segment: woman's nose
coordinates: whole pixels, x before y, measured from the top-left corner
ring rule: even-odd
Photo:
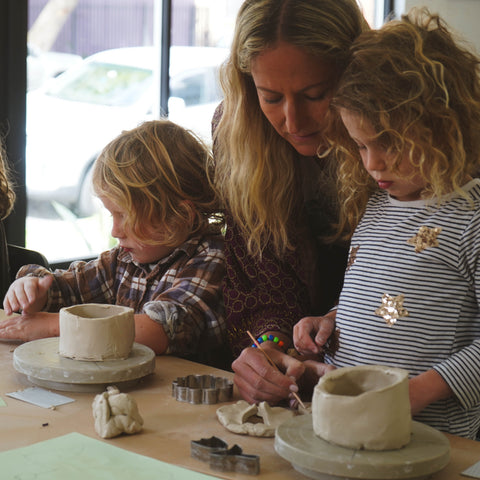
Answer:
[[[287,132],[293,134],[301,132],[301,112],[299,112],[299,108],[295,101],[291,100],[287,100],[285,103],[284,108],[285,124]]]

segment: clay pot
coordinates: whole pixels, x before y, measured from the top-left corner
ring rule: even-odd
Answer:
[[[314,390],[312,405],[313,429],[316,435],[331,443],[353,449],[382,450],[399,449],[410,442],[412,426],[408,385],[408,372],[403,369],[374,365],[339,368],[330,372],[321,378]]]
[[[130,355],[135,337],[135,326],[133,309],[125,306],[97,304],[91,303],[62,308],[59,317],[60,336],[59,343],[59,355],[77,360],[96,361],[125,359]]]

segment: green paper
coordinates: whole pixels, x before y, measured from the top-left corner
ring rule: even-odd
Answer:
[[[4,407],[7,406],[7,405],[3,399],[2,398],[1,396],[0,398],[0,407]]]
[[[66,480],[82,480],[89,479],[102,480],[110,479],[121,480],[125,479],[146,480],[158,479],[167,480],[205,480],[215,478],[210,476],[173,465],[128,451],[78,433],[71,433],[66,435],[9,451],[0,452],[0,479],[5,480]]]

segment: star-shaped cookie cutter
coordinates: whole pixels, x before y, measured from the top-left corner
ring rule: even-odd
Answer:
[[[260,459],[258,455],[254,455],[244,454],[242,448],[236,444],[229,449],[227,443],[217,437],[213,436],[209,438],[191,441],[191,456],[202,461],[209,462],[210,468],[214,470],[226,472],[229,471],[253,475],[257,475],[260,470]]]
[[[179,377],[172,382],[172,396],[179,401],[186,402],[193,404],[212,404],[229,401],[233,395],[233,382],[227,378],[210,375],[196,375],[192,374],[185,377]]]

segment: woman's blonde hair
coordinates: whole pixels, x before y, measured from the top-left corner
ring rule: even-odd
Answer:
[[[11,212],[13,208],[16,196],[13,188],[13,184],[10,178],[10,171],[8,165],[7,165],[5,149],[4,150],[3,144],[0,143],[0,219],[2,220],[6,218]]]
[[[126,225],[141,242],[148,244],[162,244],[168,246],[176,246],[185,239],[185,235],[202,234],[207,232],[219,233],[223,223],[215,193],[208,180],[207,169],[211,162],[211,154],[202,141],[191,132],[167,120],[147,121],[131,131],[125,131],[107,145],[99,156],[94,166],[93,183],[95,193],[99,196],[105,196],[127,212]],[[161,232],[161,237],[152,238],[152,229]]]
[[[394,169],[397,169],[402,158],[408,157],[428,184],[421,196],[438,198],[455,191],[462,194],[461,187],[468,175],[475,176],[480,166],[480,95],[479,58],[469,49],[453,36],[439,16],[430,14],[427,9],[414,9],[400,19],[389,22],[379,30],[365,33],[352,46],[352,59],[341,80],[337,91],[330,105],[336,110],[343,108],[354,113],[360,120],[369,122],[375,130],[378,141],[391,153],[395,154]],[[370,195],[378,186],[363,167],[358,149],[338,120],[338,112],[332,112],[329,135],[339,160],[338,174],[341,212],[340,228],[351,234],[363,213]]]
[[[238,14],[230,56],[221,71],[221,82],[225,97],[222,116],[214,134],[215,156],[215,183],[223,201],[245,237],[250,252],[259,255],[267,242],[271,242],[279,256],[290,246],[289,229],[293,215],[300,202],[301,195],[296,188],[298,154],[292,146],[278,134],[262,113],[251,73],[252,62],[259,54],[281,42],[286,42],[316,56],[322,61],[332,64],[340,73],[345,67],[352,42],[368,26],[355,0],[247,0],[242,4]]]

